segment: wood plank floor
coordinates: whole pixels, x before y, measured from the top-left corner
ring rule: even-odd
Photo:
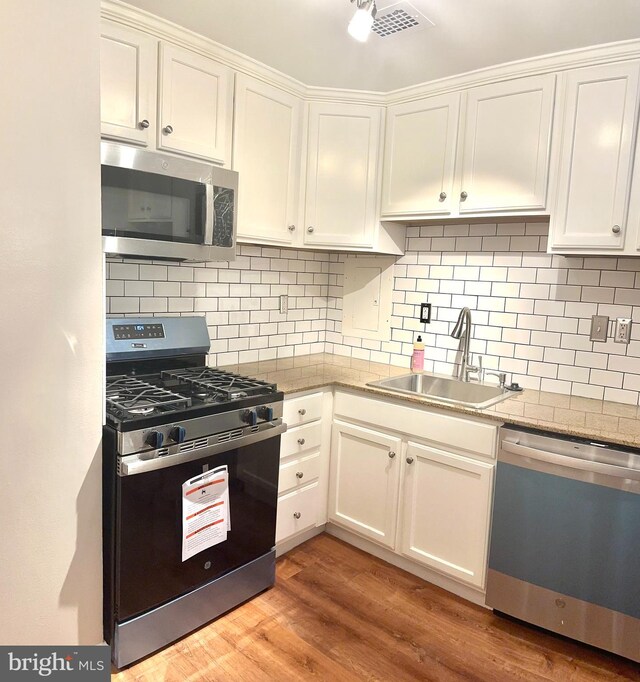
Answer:
[[[113,682],[170,682],[327,680],[334,681],[377,680],[398,682],[408,680],[508,682],[554,680],[565,682],[607,680],[640,680],[640,667],[626,660],[519,623],[499,617],[323,533],[278,560],[276,586],[176,644],[111,677]]]

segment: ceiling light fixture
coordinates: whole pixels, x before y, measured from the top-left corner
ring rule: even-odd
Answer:
[[[375,0],[349,0],[356,3],[357,9],[348,26],[348,32],[352,37],[361,42],[366,42],[371,32],[377,10],[376,9]]]

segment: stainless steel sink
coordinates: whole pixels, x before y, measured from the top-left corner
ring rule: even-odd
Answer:
[[[423,397],[427,397],[444,402],[480,409],[488,407],[510,397],[513,393],[497,386],[461,381],[457,379],[424,373],[413,373],[399,376],[368,383],[367,385],[405,394]]]

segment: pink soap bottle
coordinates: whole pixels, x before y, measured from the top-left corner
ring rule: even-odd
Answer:
[[[424,367],[424,344],[422,340],[421,336],[418,336],[413,346],[413,352],[411,360],[411,367],[412,371],[417,372],[423,371]]]

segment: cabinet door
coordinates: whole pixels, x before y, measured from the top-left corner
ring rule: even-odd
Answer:
[[[240,175],[238,221],[238,236],[268,242],[290,245],[294,239],[296,229],[300,229],[297,218],[298,202],[298,187],[300,168],[300,141],[302,118],[302,99],[245,75],[237,74],[236,81],[233,156],[233,167]]]
[[[382,116],[382,108],[362,105],[314,103],[310,105],[306,181],[304,240],[306,244],[373,247],[377,214],[377,176]]]
[[[551,213],[550,236],[551,248],[560,250],[583,249],[611,250],[623,249],[625,241],[625,225],[632,161],[632,148],[637,107],[639,65],[637,61],[574,70],[566,74],[561,95],[559,116],[561,122],[555,208]]]
[[[461,180],[460,213],[545,209],[546,203],[551,125],[555,85],[555,75],[524,78],[475,88],[468,91],[465,117]]]
[[[101,132],[103,136],[140,144],[147,145],[151,138],[150,133],[155,127],[156,65],[157,41],[148,35],[104,20],[101,27],[100,68],[101,82]]]
[[[382,202],[381,213],[385,216],[396,216],[439,213],[446,214],[452,210],[453,177],[459,115],[460,93],[455,93],[399,105],[387,108]]]
[[[334,421],[332,439],[329,508],[329,520],[390,548],[394,548],[397,514],[401,439],[370,429]]]
[[[401,552],[411,558],[450,576],[479,587],[484,586],[489,534],[490,513],[494,466],[429,447],[409,442],[404,465]]]
[[[211,59],[175,46],[162,43],[161,49],[159,87],[158,148],[204,158],[220,164],[228,164],[230,160],[232,93],[233,84],[232,71],[227,67]]]

